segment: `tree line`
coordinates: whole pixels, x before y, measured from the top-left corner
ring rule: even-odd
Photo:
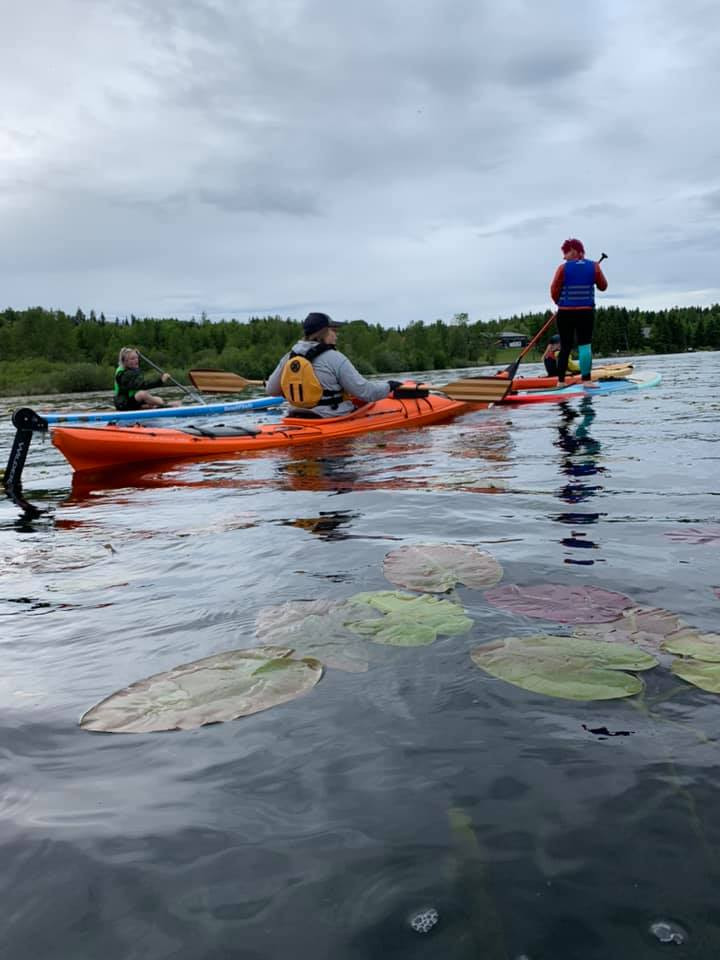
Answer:
[[[253,317],[247,322],[233,320],[209,321],[205,315],[189,321],[170,318],[135,317],[107,319],[104,314],[79,310],[73,315],[37,307],[19,311],[10,308],[0,313],[0,393],[76,392],[109,389],[120,348],[131,344],[179,379],[191,367],[214,367],[233,371],[253,379],[265,379],[302,332],[299,320],[277,316]],[[386,327],[357,320],[344,325],[339,346],[365,375],[466,367],[497,363],[506,357],[499,347],[499,334],[505,330],[533,336],[550,316],[546,311],[470,323],[468,313],[457,313],[450,321],[414,322],[403,328]],[[691,349],[720,349],[720,303],[707,307],[675,307],[657,312],[611,306],[598,308],[593,347],[596,355],[679,352]],[[537,359],[546,342],[544,336],[537,352],[527,359]]]

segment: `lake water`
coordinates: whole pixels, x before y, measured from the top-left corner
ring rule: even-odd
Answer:
[[[503,584],[591,585],[628,595],[635,604],[669,610],[702,631],[720,631],[720,514],[719,353],[640,358],[637,368],[660,370],[663,382],[649,392],[478,412],[426,430],[373,434],[322,449],[172,466],[93,488],[72,485],[70,469],[50,442],[34,438],[24,475],[24,494],[41,512],[30,517],[9,500],[0,501],[0,651],[0,956],[5,960],[209,960],[411,958],[541,960],[720,956],[720,699],[658,669],[646,675],[646,696],[585,703],[539,695],[487,675],[473,665],[468,652],[491,639],[570,628],[493,607],[481,591],[459,585],[454,596],[474,622],[470,632],[417,648],[368,644],[370,663],[365,674],[333,670],[306,696],[246,718],[188,731],[127,736],[83,732],[79,716],[98,700],[136,680],[221,651],[255,645],[255,619],[266,606],[297,599],[343,599],[359,592],[396,589],[383,575],[384,555],[415,543],[470,543],[492,553],[504,568]],[[0,401],[3,465],[13,436],[7,411],[26,402],[40,410],[98,406],[98,396]],[[659,921],[680,925],[686,944],[662,943],[650,928]],[[439,920],[428,934],[413,931],[408,919],[427,907]]]

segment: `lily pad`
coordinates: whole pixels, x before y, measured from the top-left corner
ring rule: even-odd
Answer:
[[[85,730],[121,733],[142,733],[179,729],[189,729],[206,724],[225,721],[252,714],[293,699],[311,689],[322,677],[322,665],[311,658],[300,660],[290,658],[293,649],[267,646],[248,650],[234,650],[182,665],[132,684],[101,701],[82,716],[80,726]]]
[[[618,618],[624,609],[633,606],[631,599],[625,595],[593,586],[574,586],[554,584],[539,584],[527,586],[508,584],[485,591],[485,598],[492,604],[508,612],[563,623],[590,623],[612,621]]]
[[[296,655],[317,657],[325,666],[350,672],[366,672],[368,668],[367,644],[345,626],[344,620],[348,612],[348,605],[344,602],[321,599],[312,601],[298,600],[263,608],[256,617],[256,636],[263,643],[277,644],[285,642],[291,644]]]
[[[703,661],[691,659],[676,659],[671,666],[671,672],[682,679],[705,691],[720,694],[720,663]]]
[[[692,658],[699,661],[720,663],[720,635],[713,633],[702,633],[691,628],[668,637],[662,644],[662,649],[669,652]]]
[[[423,592],[445,592],[453,588],[458,581],[477,590],[495,585],[502,579],[503,573],[502,567],[492,555],[473,546],[457,544],[421,544],[398,548],[388,553],[384,560],[384,574],[388,580],[396,585]]]
[[[354,615],[350,611],[345,618],[345,624],[355,633],[371,637],[374,642],[402,646],[414,646],[431,644],[440,634],[451,636],[464,634],[472,628],[472,620],[466,616],[462,607],[449,601],[436,598],[426,594],[419,596],[391,591],[381,591],[374,593],[361,593],[350,598],[349,604],[369,607],[379,611],[384,616],[370,618],[360,609]]]
[[[643,647],[658,650],[666,639],[676,634],[693,629],[678,615],[666,609],[636,606],[625,609],[619,618],[613,621],[594,624],[579,624],[574,631],[575,635],[605,641],[636,644]]]
[[[647,670],[657,665],[657,659],[635,647],[574,637],[543,635],[510,637],[486,644],[473,650],[471,656],[475,664],[493,676],[533,692],[570,700],[587,701],[621,698],[639,693],[643,688],[642,680],[625,672]]]

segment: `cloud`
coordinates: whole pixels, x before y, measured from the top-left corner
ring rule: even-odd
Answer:
[[[74,309],[79,305],[112,314],[285,313],[317,306],[341,317],[400,324],[467,311],[474,318],[543,309],[563,238],[580,235],[589,252],[608,250],[606,303],[718,289],[708,245],[717,243],[720,69],[713,39],[720,27],[720,8],[706,0],[691,0],[681,9],[667,0],[632,5],[612,0],[600,7],[510,0],[504,5],[420,0],[409,6],[370,0],[361,6],[325,0],[177,0],[172,4],[140,0],[37,0],[31,11],[18,5],[8,10],[4,35],[14,37],[0,61],[0,81],[15,92],[6,102],[0,137],[0,281],[6,303]]]

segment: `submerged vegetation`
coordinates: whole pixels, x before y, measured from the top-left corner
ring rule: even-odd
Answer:
[[[271,372],[280,356],[299,338],[300,321],[276,316],[251,318],[247,323],[234,320],[211,321],[204,315],[198,320],[107,317],[79,310],[73,315],[37,307],[21,311],[10,309],[0,312],[0,395],[78,392],[109,389],[120,346],[134,345],[178,379],[184,380],[186,371],[193,367],[216,367],[261,380]],[[533,337],[549,316],[548,312],[516,315],[509,318],[470,322],[467,313],[457,313],[451,321],[417,322],[400,329],[355,320],[343,327],[341,347],[364,375],[465,367],[508,362],[517,356],[517,350],[500,349],[498,335],[507,330]],[[653,312],[614,307],[599,308],[594,345],[596,355],[678,352],[690,349],[720,349],[720,303],[709,307],[674,308]],[[527,358],[539,359],[540,348]]]

